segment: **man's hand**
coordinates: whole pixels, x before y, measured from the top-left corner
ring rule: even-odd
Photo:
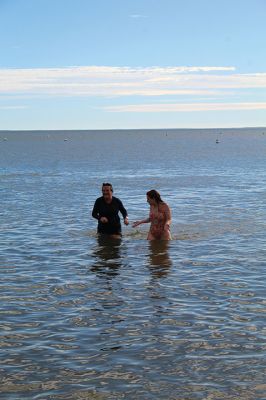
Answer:
[[[124,220],[124,224],[127,225],[129,224],[128,218],[127,216]]]
[[[101,223],[108,223],[108,219],[105,217],[101,217],[100,220]]]

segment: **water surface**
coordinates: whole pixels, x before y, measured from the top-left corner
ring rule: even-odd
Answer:
[[[1,201],[0,256],[0,346],[1,356],[0,379],[0,399],[187,399],[265,399],[265,379],[265,300],[266,138],[262,130],[241,130],[201,130],[74,132],[2,132],[0,136],[0,197]],[[96,237],[96,222],[91,217],[91,210],[102,183],[111,180],[117,197],[121,198],[128,211],[131,221],[148,216],[145,192],[153,188],[158,189],[173,211],[172,233],[174,239],[169,243],[146,241],[148,224],[137,229],[123,227],[123,240],[106,241]]]

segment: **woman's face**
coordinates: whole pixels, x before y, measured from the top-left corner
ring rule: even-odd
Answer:
[[[156,201],[148,196],[147,197],[147,202],[151,205],[155,205],[156,203]]]

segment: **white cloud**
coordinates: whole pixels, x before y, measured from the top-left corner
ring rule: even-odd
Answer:
[[[255,88],[260,89],[266,88],[266,73],[242,74],[235,73],[235,67],[213,66],[192,66],[132,68],[128,67],[88,66],[81,67],[49,68],[23,69],[0,69],[0,95],[63,96],[121,97],[130,96],[206,96],[204,97],[231,95],[229,91],[234,90]]]
[[[155,112],[181,112],[214,111],[219,111],[242,110],[253,110],[266,109],[266,102],[262,102],[246,103],[189,103],[167,104],[144,104],[117,106],[109,107],[105,107],[105,110],[111,112],[136,112],[140,113]]]
[[[0,105],[0,110],[9,110],[20,109],[24,109],[28,107],[26,106],[4,106]]]
[[[79,96],[83,95],[92,96],[126,96],[139,94],[149,96],[167,93],[174,90],[176,95],[180,91],[189,90],[189,95],[193,89],[194,91],[192,79],[196,80],[191,75],[189,85],[187,84],[188,74],[192,72],[196,72],[201,73],[217,71],[232,71],[234,67],[165,67],[137,68],[119,67],[90,66],[86,67],[51,68],[35,69],[0,69],[0,94],[7,93],[12,93],[17,94],[21,93],[65,95]],[[197,78],[203,75],[199,74]]]
[[[148,18],[146,15],[138,14],[131,14],[130,17],[131,18],[135,19]]]

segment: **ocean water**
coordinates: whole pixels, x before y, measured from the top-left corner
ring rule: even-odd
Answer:
[[[130,400],[265,399],[266,302],[265,293],[266,226],[266,133],[266,129],[191,130],[24,132],[0,132],[0,198],[1,202],[0,253],[0,399],[125,399]],[[96,221],[92,219],[91,212],[95,199],[100,196],[101,183],[110,181],[114,187],[114,194],[122,200],[128,211],[130,222],[148,215],[146,192],[155,187],[172,209],[172,242],[146,241],[148,224],[136,229],[124,226],[122,241],[104,241],[96,237]]]

